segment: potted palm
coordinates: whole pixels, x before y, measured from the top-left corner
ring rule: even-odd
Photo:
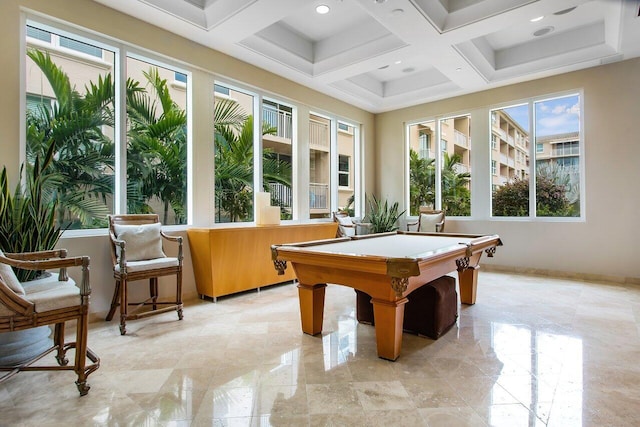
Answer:
[[[378,200],[374,194],[371,198],[367,198],[369,208],[366,222],[370,223],[371,232],[378,233],[394,231],[398,229],[398,220],[406,211],[399,212],[399,204],[396,202],[390,205],[387,200]]]

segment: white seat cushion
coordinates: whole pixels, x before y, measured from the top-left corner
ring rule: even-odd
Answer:
[[[40,278],[22,283],[22,285],[28,298],[30,294],[32,294],[43,291],[49,290],[53,288],[70,284],[75,286],[75,281],[71,278],[67,281],[58,281],[58,273],[56,272]]]
[[[81,304],[80,290],[75,285],[61,282],[65,284],[53,286],[49,289],[39,291],[28,295],[27,299],[31,301],[35,304],[35,311],[40,313],[57,309],[76,306]]]
[[[127,261],[126,264],[128,273],[163,268],[179,266],[179,262],[177,258],[173,257],[164,257],[155,259],[140,261]],[[120,272],[120,266],[118,263],[115,267],[115,271]]]
[[[337,216],[336,218],[340,225],[344,225],[348,227],[354,225],[352,218],[348,216]]]
[[[25,295],[25,291],[19,280],[17,278],[11,266],[0,262],[0,277],[5,284],[14,292],[19,295],[23,296]],[[0,249],[0,255],[4,256],[4,254]]]
[[[419,217],[419,231],[424,232],[436,232],[436,225],[442,222],[442,213],[430,214],[421,213]]]
[[[114,232],[117,238],[126,242],[125,248],[127,261],[135,261],[148,260],[165,257],[165,255],[162,249],[161,226],[160,222],[151,224],[133,225],[124,225],[114,224]],[[120,256],[120,247],[116,245],[116,254],[119,259]]]

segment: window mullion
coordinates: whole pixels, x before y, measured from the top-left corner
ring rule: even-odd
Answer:
[[[118,49],[115,56],[115,70],[114,74],[115,82],[115,129],[114,138],[115,172],[114,176],[115,180],[114,187],[116,193],[114,211],[116,213],[126,213],[127,199],[127,125],[126,100],[127,62],[127,52],[123,49]]]

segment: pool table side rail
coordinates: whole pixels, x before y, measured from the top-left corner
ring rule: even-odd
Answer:
[[[297,243],[276,245],[271,246],[272,257],[275,268],[283,275],[287,261],[294,263],[303,263],[311,265],[324,266],[331,264],[334,269],[347,269],[356,267],[356,271],[378,274],[384,274],[391,277],[404,278],[421,275],[420,270],[441,263],[443,259],[449,259],[462,260],[457,269],[466,268],[469,260],[474,254],[485,250],[490,258],[497,247],[503,245],[498,235],[483,235],[432,233],[438,237],[457,237],[472,238],[473,240],[466,244],[453,245],[438,251],[430,251],[411,257],[388,257],[376,255],[363,255],[357,257],[358,263],[354,265],[352,254],[346,254],[323,252],[312,252],[312,247],[330,243],[336,243],[398,234],[423,235],[428,233],[389,232],[362,236],[336,238]]]

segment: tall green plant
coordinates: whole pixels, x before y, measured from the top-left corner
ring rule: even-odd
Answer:
[[[371,224],[371,231],[374,233],[378,233],[394,231],[398,229],[398,220],[406,211],[399,212],[399,206],[398,201],[389,206],[387,199],[383,204],[382,200],[378,200],[374,194],[371,198],[367,198],[369,210],[365,221]]]
[[[62,231],[56,222],[57,199],[49,196],[55,180],[55,175],[50,173],[48,169],[52,163],[55,150],[55,144],[51,143],[43,159],[36,155],[32,168],[27,166],[26,181],[24,186],[18,184],[12,194],[9,188],[6,165],[0,174],[0,248],[6,252],[30,252],[54,249],[61,235]],[[17,269],[16,274],[20,281],[26,281],[34,278],[39,272]],[[22,177],[23,167],[19,173]]]
[[[185,110],[181,109],[170,95],[167,80],[160,77],[158,68],[152,66],[148,72],[142,72],[148,83],[148,90],[132,79],[127,80],[127,116],[129,124],[128,135],[127,180],[138,184],[128,187],[127,197],[132,200],[128,207],[129,213],[144,213],[152,211],[148,203],[154,197],[161,201],[163,206],[163,223],[169,223],[169,207],[175,213],[175,223],[181,224],[186,222],[186,203],[187,181],[186,161],[187,157],[187,116]]]
[[[215,184],[217,216],[219,220],[224,219],[231,222],[252,220],[254,162],[253,164],[254,142],[254,120],[252,115],[246,115],[240,105],[234,100],[222,99],[216,101],[214,123],[215,121]],[[263,153],[263,180],[267,191],[269,183],[278,183],[291,187],[291,163],[271,157],[273,150],[265,149]],[[278,129],[263,121],[262,135],[274,135]]]
[[[104,127],[114,127],[114,94],[115,88],[111,75],[100,76],[97,83],[89,82],[82,94],[73,86],[69,77],[60,66],[55,63],[49,54],[35,49],[29,49],[26,54],[38,67],[51,87],[56,101],[52,106],[41,105],[35,110],[28,110],[27,115],[27,163],[33,165],[36,157],[45,158],[47,150],[55,148],[55,161],[50,164],[48,174],[54,174],[59,178],[50,186],[54,197],[58,200],[56,220],[59,226],[68,226],[88,228],[104,225],[101,221],[109,211],[107,203],[113,192],[113,182],[114,144],[103,132]]]

